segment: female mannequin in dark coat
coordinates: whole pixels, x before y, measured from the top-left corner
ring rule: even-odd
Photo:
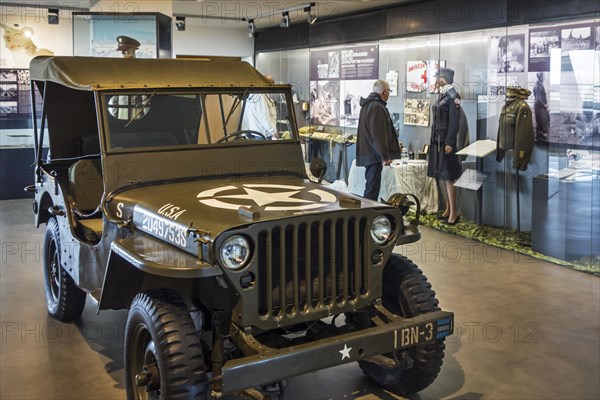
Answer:
[[[432,107],[433,120],[429,150],[429,161],[427,175],[441,182],[441,186],[444,193],[446,206],[443,215],[449,225],[453,225],[459,222],[460,218],[457,212],[455,181],[459,178],[462,172],[460,162],[456,154],[457,148],[456,144],[460,118],[460,97],[452,85],[453,81],[454,71],[446,68],[441,68],[438,74],[436,85],[440,90],[441,95]]]

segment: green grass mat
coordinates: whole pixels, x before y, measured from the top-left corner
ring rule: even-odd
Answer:
[[[597,276],[600,276],[600,256],[587,257],[572,261],[567,261],[545,255],[531,249],[531,232],[523,232],[519,233],[515,230],[506,230],[502,228],[496,228],[488,226],[478,226],[475,222],[467,220],[461,217],[461,222],[455,225],[447,225],[437,218],[436,214],[420,215],[420,222],[422,225],[477,241],[507,250],[512,251],[545,261]],[[414,214],[412,211],[408,216],[410,219],[414,218]]]

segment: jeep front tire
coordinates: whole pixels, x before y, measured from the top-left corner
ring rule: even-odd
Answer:
[[[433,383],[440,371],[444,355],[444,339],[440,339],[433,343],[407,349],[405,355],[398,351],[395,359],[400,360],[412,359],[412,367],[398,366],[394,368],[389,368],[366,361],[359,361],[359,365],[365,374],[378,385],[393,393],[403,396],[409,396],[424,389]],[[383,277],[383,294],[382,299],[384,306],[395,314],[408,318],[440,310],[435,294],[422,271],[411,261],[403,256],[393,255],[384,268]]]
[[[128,400],[149,399],[206,399],[207,381],[202,348],[191,317],[185,305],[176,293],[165,290],[156,290],[145,293],[140,293],[133,300],[130,308],[125,331],[125,355],[126,391]]]

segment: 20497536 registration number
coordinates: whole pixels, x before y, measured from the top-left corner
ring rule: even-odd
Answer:
[[[148,233],[179,246],[185,247],[187,243],[187,232],[186,228],[180,226],[176,223],[166,219],[152,215],[142,211],[142,229]]]

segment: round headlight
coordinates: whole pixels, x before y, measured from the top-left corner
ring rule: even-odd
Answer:
[[[390,220],[385,216],[379,216],[373,220],[370,230],[372,238],[377,244],[382,245],[386,243],[390,239],[392,232],[392,228]]]
[[[245,266],[250,257],[250,246],[248,242],[244,237],[235,235],[229,238],[222,245],[220,252],[220,257],[223,264],[228,269],[236,270]]]

